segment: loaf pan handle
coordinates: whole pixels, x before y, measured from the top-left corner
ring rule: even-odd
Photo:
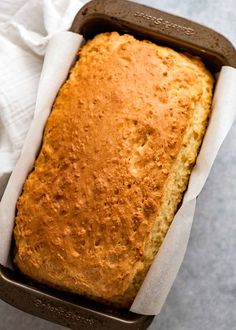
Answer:
[[[95,29],[99,32],[99,19],[101,26],[103,20],[110,20],[111,27],[116,28],[124,32],[133,30],[135,34],[142,36],[148,35],[149,39],[158,40],[160,43],[172,45],[181,49],[184,49],[207,59],[210,63],[212,59],[215,71],[219,70],[222,65],[226,65],[236,67],[236,51],[232,44],[224,37],[218,33],[206,27],[183,18],[160,11],[149,7],[125,0],[92,0],[83,7],[78,13],[72,25],[71,30],[89,37],[92,29],[91,26],[97,20],[98,24]]]
[[[140,315],[128,312],[121,312],[110,309],[106,312],[106,307],[94,302],[85,302],[83,298],[75,295],[73,296],[60,292],[56,292],[52,289],[45,289],[37,287],[36,283],[32,283],[29,279],[24,278],[20,274],[10,270],[0,265],[0,299],[15,307],[28,313],[50,321],[73,329],[101,330],[106,329],[118,330],[122,329],[127,330],[146,330],[152,321],[154,316],[148,316]]]

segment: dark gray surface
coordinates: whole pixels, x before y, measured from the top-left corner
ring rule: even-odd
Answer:
[[[151,330],[236,330],[236,202],[236,124],[235,124],[221,149],[209,178],[198,200],[196,214],[189,244],[185,259],[174,285],[168,297],[160,316],[156,317],[150,329]],[[180,0],[145,1],[144,0],[140,2],[189,18],[213,28],[227,36],[236,45],[236,0],[221,1],[217,0]],[[0,302],[0,330],[38,330],[42,329],[49,330],[66,329],[61,327],[28,315]]]

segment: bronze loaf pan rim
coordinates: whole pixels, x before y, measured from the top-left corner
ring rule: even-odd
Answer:
[[[140,39],[147,39],[161,45],[170,46],[179,51],[186,51],[193,55],[200,56],[213,73],[219,72],[222,66],[231,66],[236,68],[236,50],[229,40],[219,33],[207,27],[184,18],[133,2],[125,0],[92,0],[81,9],[77,14],[74,20],[70,31],[81,34],[85,37],[86,40],[101,32],[116,31],[123,33],[129,33]]]
[[[236,66],[236,51],[230,42],[224,37],[218,33],[197,23],[142,5],[124,0],[93,0],[82,7],[76,16],[71,28],[72,32],[84,34],[86,39],[98,33],[116,29],[121,32],[133,34],[137,37],[156,41],[160,44],[169,45],[202,57],[214,73],[218,71],[222,65]],[[0,298],[10,304],[28,313],[74,329],[146,329],[152,320],[154,316],[146,316],[124,311],[120,311],[72,294],[62,292],[47,287],[28,279],[23,275],[0,266]]]

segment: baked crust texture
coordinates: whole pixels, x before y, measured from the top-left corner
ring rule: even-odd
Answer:
[[[120,35],[116,32],[99,34],[80,50],[79,59],[71,71],[68,79],[60,89],[44,132],[42,147],[33,170],[25,182],[22,194],[18,200],[16,222],[14,233],[16,245],[15,263],[22,272],[36,280],[61,289],[85,295],[97,300],[125,307],[130,306],[164,238],[183,196],[204,135],[210,113],[213,85],[213,78],[200,60],[165,47],[161,47],[147,41],[140,41],[129,35]]]

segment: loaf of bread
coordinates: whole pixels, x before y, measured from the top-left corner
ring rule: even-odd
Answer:
[[[79,58],[59,92],[45,128],[41,149],[32,172],[28,176],[17,204],[17,213],[14,234],[16,246],[15,263],[22,272],[33,279],[54,287],[86,296],[96,300],[118,306],[129,307],[134,299],[156,254],[160,247],[182,199],[205,132],[210,113],[213,87],[213,78],[200,59],[160,46],[148,41],[140,41],[129,35],[123,35],[113,32],[98,35],[80,50]]]

